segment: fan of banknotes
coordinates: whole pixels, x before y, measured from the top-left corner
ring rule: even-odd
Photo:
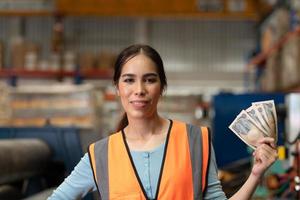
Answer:
[[[230,124],[229,128],[244,142],[249,146],[254,149],[258,146],[258,141],[263,137],[271,137],[275,139],[275,142],[277,142],[277,117],[276,112],[275,105],[273,100],[269,100],[267,101],[253,102],[251,106],[245,110],[242,110],[232,123]]]

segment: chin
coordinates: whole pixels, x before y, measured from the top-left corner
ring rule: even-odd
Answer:
[[[154,116],[153,113],[146,112],[142,112],[138,111],[140,112],[134,111],[136,112],[131,112],[130,115],[131,118],[136,119],[141,119],[150,118]]]

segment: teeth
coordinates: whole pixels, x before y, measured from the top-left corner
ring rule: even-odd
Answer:
[[[131,102],[135,105],[145,105],[147,103],[145,102]]]
[[[145,104],[145,102],[134,102],[134,104]]]

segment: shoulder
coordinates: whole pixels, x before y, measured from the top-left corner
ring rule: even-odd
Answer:
[[[204,136],[202,135],[208,136],[209,141],[210,139],[210,131],[209,127],[205,126],[196,125],[189,123],[181,121],[176,120],[172,120],[173,122],[173,126],[175,129],[179,127],[185,128],[188,135],[192,137],[192,138],[197,137],[199,137],[200,135]]]
[[[189,130],[192,131],[196,130],[198,131],[202,129],[208,129],[209,132],[209,127],[205,126],[196,125],[189,123],[183,121],[175,120],[172,119],[173,123],[173,125],[178,125],[185,126],[189,132]]]
[[[108,137],[105,137],[93,143],[93,144],[98,145],[102,145],[106,143],[107,143],[108,139],[110,136],[106,136]]]
[[[174,119],[170,119],[172,123],[172,128],[184,127],[195,126],[186,122]]]
[[[109,140],[113,138],[119,137],[123,137],[122,136],[121,132],[116,132],[118,133],[114,133],[109,136],[103,138],[89,145],[89,146],[93,145],[98,146],[102,147],[100,146],[105,146],[107,145]]]

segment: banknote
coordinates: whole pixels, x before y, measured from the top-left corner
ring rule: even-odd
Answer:
[[[275,105],[273,100],[267,100],[269,101],[265,101],[255,102],[251,104],[257,106],[262,106],[265,112],[265,114],[267,118],[267,122],[270,128],[271,132],[270,131],[270,136],[274,138],[277,142],[278,136],[277,117]]]
[[[269,136],[271,131],[272,131],[270,126],[268,122],[268,117],[266,112],[263,106],[264,105],[258,104],[254,104],[256,105],[253,105],[258,112],[260,117],[261,117],[262,123],[265,124],[266,127],[265,128],[267,129],[268,133]]]
[[[249,116],[245,110],[242,110],[240,113],[230,125],[229,128],[244,142],[249,146],[254,149],[258,146],[258,141],[264,137],[265,137],[264,133],[259,128],[256,124],[254,120]]]
[[[259,129],[263,132],[265,136],[269,136],[269,131],[270,131],[266,121],[264,120],[263,119],[263,118],[257,109],[257,107],[256,106],[252,106],[248,108],[247,107],[246,111],[249,116],[254,120]]]

